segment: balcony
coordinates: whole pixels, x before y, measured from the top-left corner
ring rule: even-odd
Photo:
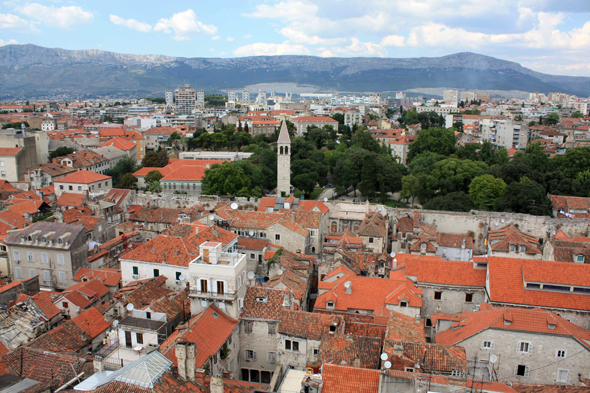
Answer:
[[[236,300],[237,296],[237,292],[226,292],[222,293],[202,291],[196,290],[190,290],[190,296],[195,298],[204,299],[216,300],[225,301],[232,301]]]

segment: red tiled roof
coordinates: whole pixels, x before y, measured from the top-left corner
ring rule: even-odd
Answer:
[[[85,331],[88,335],[94,339],[111,326],[111,325],[97,309],[93,307],[91,307],[80,314],[71,320],[80,328]]]
[[[332,363],[342,365],[354,365],[357,360],[360,368],[375,369],[379,368],[382,345],[382,339],[378,337],[374,337],[351,335],[344,335],[332,333],[324,333],[321,339],[321,343],[319,349],[318,362],[323,363]]]
[[[259,239],[245,238],[241,237],[239,238],[238,239],[238,244],[240,247],[244,247],[245,250],[253,250],[262,251],[267,245],[269,241],[268,239]]]
[[[74,183],[87,184],[110,179],[112,177],[84,170],[82,170],[75,173],[66,176],[60,179],[55,181],[55,183]]]
[[[109,289],[99,280],[96,278],[86,282],[77,283],[63,291],[64,295],[67,299],[80,308],[84,308],[108,293]]]
[[[159,181],[193,181],[200,182],[204,178],[205,174],[206,166],[182,166],[165,176]]]
[[[117,286],[119,283],[122,277],[121,271],[118,269],[110,269],[108,268],[98,269],[80,268],[76,273],[73,278],[74,281],[80,281],[84,278],[91,280],[95,278],[99,279],[104,285],[109,286]]]
[[[563,336],[571,336],[585,346],[590,349],[590,331],[575,325],[554,313],[537,308],[533,309],[511,308],[497,308],[473,312],[465,312],[461,314],[455,315],[458,322],[451,328],[436,335],[436,342],[443,344],[457,344],[474,335],[486,329],[497,329],[506,331],[538,333]],[[431,316],[434,321],[438,318],[438,313]]]
[[[392,311],[388,322],[387,330],[385,336],[386,340],[421,342],[426,342],[424,325],[413,318],[397,312]]]
[[[146,176],[150,171],[156,170],[158,171],[164,176],[172,172],[171,168],[168,166],[164,167],[143,167],[141,168],[137,171],[132,174],[137,177],[143,176]]]
[[[196,343],[196,367],[200,369],[212,355],[216,354],[237,326],[238,321],[230,317],[213,305],[212,305],[199,314],[193,317],[184,325],[176,330],[160,347],[161,352],[176,365],[178,364],[175,352],[175,344],[179,338],[189,342]]]
[[[488,257],[489,295],[491,303],[514,304],[547,308],[583,310],[590,311],[590,296],[573,292],[566,292],[531,289],[525,288],[524,280],[525,268],[527,273],[527,277],[542,280],[543,283],[559,285],[580,285],[587,286],[590,281],[590,265],[525,259],[494,257]]]
[[[315,340],[320,340],[323,334],[328,331],[330,326],[335,325],[337,326],[342,324],[343,320],[341,316],[337,316],[321,313],[314,313],[302,311],[298,311],[283,309],[281,312],[280,320],[278,328],[278,332],[284,335]]]
[[[380,371],[377,370],[351,367],[325,363],[322,370],[322,381],[323,379],[322,393],[374,393],[379,391],[379,385]]]
[[[291,120],[294,123],[304,123],[308,122],[315,123],[337,123],[337,121],[330,117],[324,116],[303,116],[301,117],[296,117]]]
[[[158,263],[188,267],[189,263],[198,256],[198,245],[189,239],[163,235],[158,235],[140,246],[126,253],[120,259],[133,260],[154,263]]]
[[[0,156],[14,156],[18,154],[22,149],[23,148],[0,148]]]
[[[406,257],[401,254],[397,254],[398,266],[400,265],[400,257],[406,259],[405,264],[405,275],[408,277],[416,277],[416,282],[463,286],[473,286],[484,287],[486,279],[486,269],[475,269],[472,263],[468,262],[442,260],[442,258],[433,256],[429,258],[421,255],[413,255]]]
[[[514,226],[511,225],[499,230],[489,231],[488,236],[490,247],[493,251],[508,252],[510,251],[510,245],[514,245],[518,248],[519,244],[525,246],[525,253],[530,254],[542,254],[539,248],[539,239],[534,236],[524,233]]]
[[[85,194],[71,193],[62,193],[58,199],[56,203],[59,206],[77,207],[82,205],[85,199]]]
[[[101,147],[112,146],[123,151],[132,149],[136,148],[136,144],[133,143],[127,140],[117,137],[116,137],[109,140],[100,146]]]
[[[241,314],[241,318],[249,318],[273,320],[279,320],[281,316],[281,312],[283,308],[284,294],[282,290],[272,288],[262,287],[248,286],[245,295]]]
[[[20,216],[24,216],[25,211],[30,214],[34,214],[38,212],[38,208],[44,203],[38,200],[32,200],[30,201],[21,203],[7,206],[8,209],[13,212],[20,215]]]
[[[49,293],[43,291],[36,295],[32,296],[33,301],[45,315],[49,319],[50,319],[58,315],[61,311],[53,304],[53,300]]]

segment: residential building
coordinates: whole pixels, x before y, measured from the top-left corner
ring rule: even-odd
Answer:
[[[83,226],[58,223],[45,222],[41,221],[30,226],[18,232],[10,234],[4,240],[10,260],[14,280],[27,279],[39,275],[42,288],[64,289],[74,285],[73,278],[78,269],[87,266],[87,250]]]
[[[143,133],[144,138],[145,136],[145,149],[154,151],[161,147],[166,149],[168,139],[173,133],[178,131],[173,127],[165,126],[163,127],[157,127],[151,128]]]
[[[209,305],[214,304],[221,310],[233,318],[238,318],[242,307],[247,285],[247,269],[246,255],[235,252],[224,252],[222,242],[207,241],[199,245],[199,256],[189,263],[189,279],[191,283],[191,314],[197,314],[205,310]]]
[[[243,92],[242,90],[242,94],[241,103],[243,105],[249,105],[250,103],[250,92],[246,90],[244,90]]]
[[[332,126],[334,130],[338,130],[338,121],[337,121],[330,117],[322,116],[305,116],[301,117],[296,117],[292,119],[292,121],[296,127],[296,136],[303,136],[307,131],[308,127],[315,128],[313,127],[322,128],[326,125]]]
[[[484,365],[489,370],[482,379],[506,381],[517,383],[539,384],[582,385],[578,375],[587,375],[590,371],[590,331],[576,326],[557,314],[537,308],[532,309],[512,308],[493,308],[489,305],[482,305],[480,311],[453,315],[438,314],[432,316],[437,332],[435,338],[437,343],[448,345],[459,345],[464,348],[470,361]]]
[[[14,148],[0,148],[0,179],[12,182],[17,182],[24,179],[24,173],[28,168],[24,167],[22,158],[24,158],[23,149],[19,147]]]
[[[357,232],[357,236],[363,239],[365,247],[369,253],[375,252],[380,253],[387,251],[388,227],[388,222],[383,215],[377,212],[372,212],[368,214],[367,218],[362,221]]]
[[[590,217],[590,198],[569,196],[553,195],[550,194],[549,197],[552,202],[553,217],[564,218],[562,217],[585,219]]]
[[[43,188],[52,186],[56,180],[60,179],[71,173],[76,172],[76,169],[69,167],[53,163],[44,163],[29,170],[27,175],[31,188],[37,190]]]
[[[125,153],[127,157],[140,161],[137,150],[137,145],[130,140],[122,139],[124,138],[115,137],[101,145],[102,148],[110,146],[115,148]],[[97,151],[97,149],[93,150],[104,155],[101,151]]]
[[[541,259],[542,254],[541,247],[541,240],[535,236],[525,233],[516,227],[511,225],[498,230],[492,230],[488,232],[488,255],[492,256],[515,257],[522,258]]]
[[[460,95],[458,90],[445,90],[443,93],[443,100],[445,104],[455,105],[456,106],[459,102]]]
[[[109,160],[105,157],[98,153],[90,150],[80,150],[67,155],[59,157],[53,159],[52,162],[59,165],[73,168],[77,170],[84,170],[102,174],[105,171],[111,168],[109,164]]]
[[[196,107],[197,103],[196,90],[188,85],[190,84],[185,84],[184,86],[176,88],[174,92],[174,109],[176,113],[183,114],[188,114],[192,112]]]
[[[112,177],[84,170],[81,170],[54,181],[55,193],[58,198],[65,192],[74,193],[85,194],[91,197],[108,193],[112,186]]]

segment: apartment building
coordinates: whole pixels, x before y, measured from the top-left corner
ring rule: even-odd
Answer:
[[[85,230],[83,226],[62,223],[38,222],[18,232],[13,233],[3,240],[6,245],[14,280],[28,279],[39,275],[41,287],[48,289],[65,289],[75,284],[73,278],[78,269],[87,266],[87,247],[85,241]]]

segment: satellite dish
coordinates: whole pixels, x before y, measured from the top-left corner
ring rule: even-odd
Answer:
[[[279,276],[280,275],[283,274],[283,270],[281,269],[280,268],[277,272]]]
[[[555,235],[556,233],[556,231],[554,231],[553,230],[552,235]]]
[[[381,360],[385,361],[386,360],[388,359],[388,354],[386,353],[382,353],[380,356]]]
[[[506,221],[503,219],[501,219],[501,222],[504,223]]]
[[[114,327],[118,326],[119,322],[119,320],[114,320],[113,322],[113,326],[116,326]]]
[[[234,202],[235,203],[233,203],[229,206],[234,210],[236,210],[238,208],[238,204]]]
[[[210,215],[209,216],[209,220],[214,220],[215,216],[212,214]]]
[[[382,209],[380,206],[376,209],[379,211],[383,210]]]
[[[346,281],[344,284],[345,288],[350,288],[352,284],[352,282],[350,281]]]
[[[384,363],[384,367],[388,369],[390,369],[392,365],[390,361],[385,361]]]
[[[497,222],[496,221],[494,225],[497,226],[500,224]]]
[[[489,362],[492,363],[496,363],[498,359],[496,355],[492,354],[491,354],[489,358]]]
[[[329,201],[328,200],[328,198],[326,197],[322,200],[325,202]]]
[[[129,303],[126,307],[128,311],[132,311],[134,309],[134,305],[131,303]]]
[[[249,231],[249,235],[252,236],[254,235],[254,232],[253,231]]]
[[[390,254],[390,255],[392,258],[395,257],[396,253],[395,255],[395,252],[392,251]]]
[[[253,278],[254,280],[255,275],[256,274],[252,271],[249,271],[247,275],[248,279],[252,280]]]
[[[186,279],[185,275],[181,274],[179,277],[180,280],[185,280]]]
[[[142,346],[137,346],[132,349],[138,352],[142,350],[143,349]]]

